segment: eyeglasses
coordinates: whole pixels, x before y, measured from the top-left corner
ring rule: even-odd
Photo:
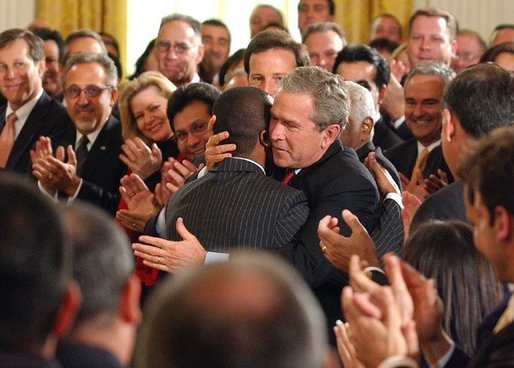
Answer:
[[[64,95],[69,98],[78,98],[83,90],[87,98],[94,98],[99,96],[104,90],[109,90],[113,88],[113,86],[109,86],[105,87],[104,88],[93,85],[88,85],[84,88],[80,88],[76,85],[72,85],[64,90]]]
[[[181,54],[187,51],[196,46],[197,45],[187,45],[189,44],[179,42],[179,43],[172,44],[168,41],[166,41],[162,40],[157,42],[157,47],[159,52],[167,52],[172,48],[176,54]]]
[[[187,131],[179,130],[181,131],[176,131],[173,138],[178,142],[182,142],[186,141],[189,135],[190,134],[194,136],[200,136],[204,134],[208,127],[208,123],[206,122],[200,121],[196,121],[191,124],[191,128]]]
[[[469,52],[465,52],[462,54],[458,53],[455,55],[455,59],[463,59],[466,61],[472,61],[478,58],[479,58],[479,56]]]

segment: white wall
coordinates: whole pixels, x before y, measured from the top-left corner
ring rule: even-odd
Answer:
[[[10,28],[25,28],[34,19],[35,13],[35,0],[0,0],[0,32]]]

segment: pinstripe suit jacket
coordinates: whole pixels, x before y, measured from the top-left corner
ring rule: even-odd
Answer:
[[[306,220],[308,213],[308,205],[305,195],[300,191],[287,186],[265,176],[263,171],[255,164],[249,161],[235,158],[230,158],[223,161],[203,177],[187,184],[170,198],[166,211],[167,238],[173,240],[179,239],[175,226],[176,218],[183,217],[187,229],[195,234],[207,251],[230,253],[233,249],[279,248],[288,243]]]

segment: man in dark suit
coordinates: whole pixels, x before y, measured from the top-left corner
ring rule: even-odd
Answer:
[[[42,76],[45,69],[45,63],[43,49],[43,42],[30,31],[19,29],[11,29],[0,33],[0,91],[7,98],[8,104],[0,107],[0,168],[7,170],[30,175],[31,171],[30,152],[39,136],[55,134],[62,131],[71,124],[64,107],[44,92],[42,85]]]
[[[450,367],[506,367],[514,365],[514,297],[502,302],[481,324],[477,351],[472,358],[466,356],[442,330],[442,306],[433,285],[433,281],[425,279],[421,274],[392,257],[390,264],[392,289],[398,292],[385,294],[385,290],[366,280],[366,276],[354,267],[351,275],[353,284],[358,286],[358,291],[369,293],[371,299],[367,301],[359,295],[360,301],[351,292],[345,291],[344,302],[345,311],[351,311],[351,331],[361,336],[353,336],[352,341],[363,343],[362,337],[376,341],[376,335],[394,337],[395,343],[384,341],[394,348],[381,357],[374,354],[382,349],[373,349],[374,360],[378,363],[386,358],[392,361],[406,363],[403,356],[406,352],[417,353],[407,341],[418,339],[426,360],[431,366]],[[465,199],[467,216],[474,226],[474,245],[492,265],[499,280],[505,283],[514,283],[514,207],[511,189],[514,185],[514,125],[496,128],[476,144],[461,162],[458,173],[465,185]],[[380,321],[387,321],[386,333],[377,323],[368,321],[378,316],[369,302],[373,303],[385,313],[380,315]],[[380,294],[384,295],[389,308],[383,308],[384,303],[379,303]],[[392,364],[388,367],[416,366],[400,364]],[[358,345],[355,351],[360,351],[364,346]],[[406,334],[406,325],[411,331]],[[413,329],[417,327],[418,337]],[[393,359],[388,355],[397,355]]]
[[[65,196],[70,202],[77,198],[96,204],[112,214],[116,211],[119,199],[118,189],[120,179],[127,170],[118,158],[121,151],[122,140],[120,122],[110,114],[118,93],[116,86],[117,77],[115,65],[106,55],[93,53],[74,54],[69,60],[63,74],[65,100],[68,112],[73,122],[72,126],[59,136],[39,139],[34,156],[33,173],[39,181],[40,190],[54,197]],[[51,145],[53,141],[57,147],[54,154]],[[65,150],[67,157],[65,161]]]
[[[455,75],[445,64],[437,62],[426,62],[419,64],[412,68],[406,80],[405,87],[405,114],[406,122],[414,137],[387,151],[385,155],[393,164],[401,175],[403,189],[415,194],[421,201],[428,195],[423,178],[427,178],[431,174],[440,175],[439,170],[443,171],[448,181],[452,182],[452,176],[443,157],[440,145],[441,139],[442,117],[442,101],[444,88]]]
[[[54,357],[58,339],[65,335],[75,316],[80,300],[80,292],[72,278],[71,266],[72,254],[56,208],[32,186],[13,174],[2,172],[0,176],[0,192],[2,196],[0,203],[0,280],[0,289],[2,293],[2,304],[0,314],[0,367],[55,367]]]
[[[271,101],[267,95],[259,89],[251,87],[233,88],[222,94],[216,101],[213,108],[213,114],[217,117],[214,127],[217,132],[228,130],[230,136],[226,143],[235,143],[238,147],[231,158],[225,159],[204,176],[187,184],[171,196],[165,210],[166,238],[176,241],[180,236],[175,225],[177,218],[181,217],[188,229],[194,233],[207,251],[230,253],[233,249],[248,248],[266,248],[277,249],[288,243],[305,221],[308,213],[307,202],[303,193],[275,181],[266,176],[263,168],[266,160],[266,149],[263,135],[269,120]],[[162,270],[173,254],[154,254],[151,248],[152,254],[143,255],[144,260],[156,260]]]
[[[62,209],[63,222],[73,248],[73,275],[81,289],[83,300],[69,334],[60,342],[57,352],[57,358],[65,368],[86,367],[94,367],[119,368],[128,366],[132,357],[137,327],[141,318],[139,299],[140,293],[140,281],[134,273],[134,260],[128,238],[108,215],[95,206],[84,203],[75,203]]]
[[[374,126],[374,116],[376,116],[375,106],[371,94],[367,89],[356,83],[349,81],[345,81],[344,84],[349,93],[351,102],[350,112],[348,122],[340,136],[340,140],[345,148],[351,148],[355,149],[360,161],[364,163],[367,159],[370,152],[374,152],[375,159],[386,171],[392,179],[398,188],[395,192],[384,195],[383,200],[383,211],[380,220],[380,224],[373,229],[371,235],[376,247],[377,253],[377,258],[380,260],[385,253],[389,252],[400,253],[404,235],[402,219],[400,213],[402,207],[401,192],[401,182],[398,173],[392,163],[384,156],[380,147],[375,147],[372,141]]]
[[[374,145],[384,150],[386,150],[403,142],[403,139],[398,136],[391,128],[386,125],[383,118],[379,113],[382,102],[386,96],[391,73],[387,62],[381,54],[375,49],[363,44],[355,44],[344,47],[338,54],[334,63],[333,72],[341,76],[346,80],[352,81],[360,84],[370,91],[375,103],[376,112],[374,117],[375,123],[373,141]]]
[[[472,145],[478,139],[497,127],[514,123],[514,108],[512,100],[514,93],[513,77],[509,72],[493,64],[481,64],[469,68],[461,72],[449,84],[444,96],[445,116],[442,134],[442,149],[447,163],[457,181],[430,195],[417,210],[411,223],[411,231],[420,224],[431,219],[459,219],[466,220],[464,201],[464,186],[457,174],[458,165],[467,155]]]

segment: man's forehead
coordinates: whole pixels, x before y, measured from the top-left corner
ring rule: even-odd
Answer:
[[[196,37],[198,38],[201,36],[196,34],[192,26],[188,23],[184,21],[180,20],[173,20],[164,24],[160,29],[158,35],[158,39],[167,39],[171,38],[183,40],[188,39],[192,39]]]

